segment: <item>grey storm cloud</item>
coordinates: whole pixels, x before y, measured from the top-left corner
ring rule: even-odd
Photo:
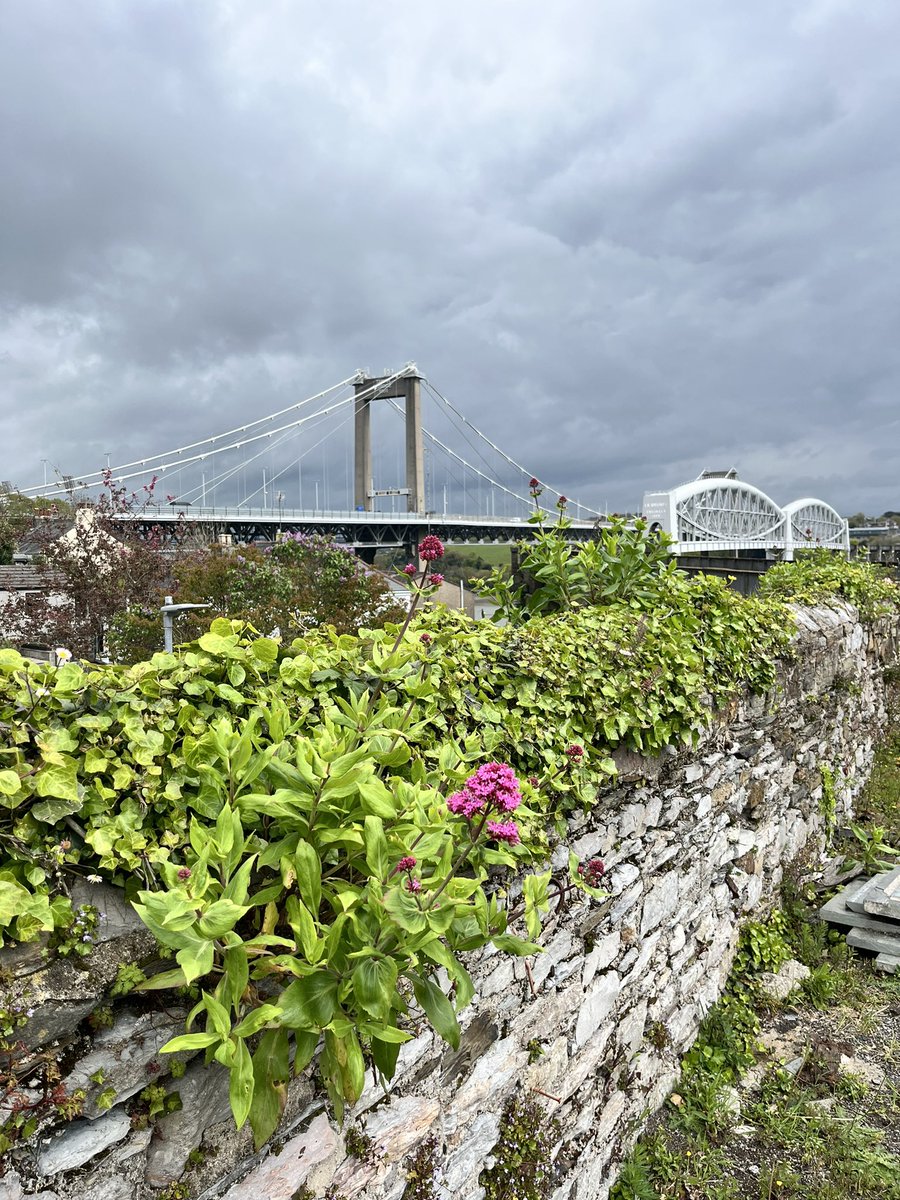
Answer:
[[[0,9],[0,152],[0,410],[3,478],[39,482],[42,458],[73,472],[163,449],[271,412],[353,373],[414,360],[449,398],[510,455],[589,504],[635,509],[644,490],[675,485],[706,467],[733,466],[780,501],[816,493],[846,511],[900,508],[898,130],[900,9],[893,0],[757,0],[749,6],[714,0],[675,5],[666,0],[521,0],[312,4],[295,0],[106,0],[88,5],[35,0]],[[330,450],[333,478],[346,458],[344,448]]]

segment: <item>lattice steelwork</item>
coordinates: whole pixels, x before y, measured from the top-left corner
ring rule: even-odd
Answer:
[[[716,481],[702,480],[676,489],[677,541],[684,544],[783,544],[785,516],[777,505],[758,489],[737,481]]]
[[[849,551],[847,523],[831,506],[817,499],[805,498],[782,508],[758,488],[738,480],[733,470],[728,472],[706,472],[698,479],[667,492],[649,493],[644,496],[643,514],[651,527],[667,533],[672,540],[670,550],[675,555],[729,552],[758,549],[781,551],[788,560],[802,547],[818,545],[841,551]]]
[[[834,508],[819,500],[808,497],[794,502],[785,506],[784,511],[790,523],[790,532],[795,549],[812,546],[822,546],[835,549],[847,549],[847,523]]]

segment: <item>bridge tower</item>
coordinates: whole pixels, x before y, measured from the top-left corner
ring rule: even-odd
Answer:
[[[406,439],[405,443],[407,512],[425,513],[425,487],[420,385],[421,377],[411,374],[385,381],[382,388],[380,378],[362,377],[355,384],[355,482],[354,491],[356,508],[372,512],[372,496],[371,401],[381,399],[399,399],[405,402]]]

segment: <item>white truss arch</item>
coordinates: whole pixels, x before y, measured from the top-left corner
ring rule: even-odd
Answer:
[[[699,478],[667,492],[647,494],[644,499],[644,517],[674,539],[671,550],[673,554],[718,553],[751,548],[784,549],[786,518],[780,507],[761,490],[735,478]]]
[[[672,540],[671,551],[674,555],[728,553],[740,550],[762,549],[782,552],[786,559],[793,559],[795,550],[805,547],[822,546],[835,551],[849,552],[849,535],[847,523],[833,507],[816,498],[802,498],[782,508],[761,490],[738,479],[735,472],[705,473],[698,479],[665,492],[648,493],[644,496],[643,515],[650,526],[668,534]]]
[[[834,508],[823,501],[813,498],[804,498],[789,503],[783,510],[787,519],[788,543],[786,547],[786,558],[793,558],[794,550],[819,546],[849,552],[849,534],[848,523]]]

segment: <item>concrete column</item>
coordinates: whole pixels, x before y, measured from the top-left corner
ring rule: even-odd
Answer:
[[[364,380],[355,385],[356,398],[355,403],[355,437],[354,504],[357,509],[361,507],[367,512],[372,510],[372,502],[369,496],[372,480],[371,411],[370,407],[371,395],[371,380]],[[361,398],[359,393],[365,391],[369,393]]]
[[[406,485],[409,490],[407,501],[408,506],[407,511],[411,513],[424,513],[426,507],[423,443],[421,412],[420,379],[416,377],[409,377],[403,380],[405,395],[406,451]]]

